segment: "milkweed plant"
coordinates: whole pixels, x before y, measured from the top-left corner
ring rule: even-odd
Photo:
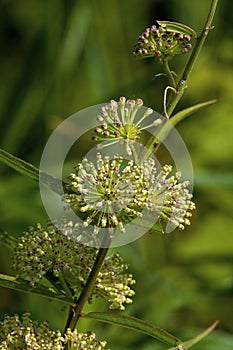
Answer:
[[[183,180],[181,171],[171,164],[158,164],[155,156],[158,148],[175,125],[194,112],[214,102],[208,101],[187,108],[174,114],[174,110],[186,90],[189,76],[207,36],[212,28],[212,22],[218,0],[212,0],[203,29],[199,35],[191,28],[181,23],[166,21],[158,21],[147,28],[139,36],[132,52],[136,59],[149,59],[162,67],[169,84],[164,90],[163,109],[159,117],[152,109],[144,106],[142,98],[133,99],[129,96],[116,98],[101,106],[96,117],[97,126],[92,129],[92,143],[97,151],[93,160],[86,157],[71,170],[69,176],[63,183],[63,193],[58,197],[64,207],[64,218],[59,222],[58,218],[49,217],[46,227],[39,224],[32,226],[17,239],[8,233],[1,231],[1,242],[12,248],[12,264],[15,276],[1,275],[0,282],[1,286],[41,295],[49,299],[59,301],[67,306],[68,311],[63,330],[52,330],[46,320],[40,324],[26,311],[22,316],[6,314],[0,323],[0,350],[13,349],[70,349],[108,349],[107,340],[102,340],[90,330],[79,332],[79,320],[85,318],[127,328],[149,335],[152,341],[164,342],[170,349],[188,349],[203,338],[216,326],[216,322],[196,337],[184,341],[154,325],[123,313],[129,303],[135,302],[134,285],[136,281],[123,257],[118,252],[111,253],[111,245],[117,237],[127,237],[129,229],[143,223],[144,230],[166,234],[168,226],[172,229],[184,230],[192,223],[192,216],[195,206],[188,180]],[[2,149],[0,159],[15,170],[38,181],[42,171]],[[91,303],[94,298],[104,299],[108,302],[110,311],[85,312],[85,303]],[[185,55],[190,52],[180,77],[170,69],[170,64],[176,55]],[[54,184],[57,180],[49,174],[43,174],[42,179],[47,179],[45,184],[56,191]],[[65,212],[68,207],[80,220],[68,220]],[[108,154],[108,150],[119,148],[124,149],[123,153]],[[156,223],[146,222],[149,217],[156,217]],[[149,129],[153,129],[152,133],[144,132]]]

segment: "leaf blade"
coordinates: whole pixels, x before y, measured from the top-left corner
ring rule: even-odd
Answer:
[[[147,322],[141,320],[134,317],[107,312],[91,312],[82,316],[82,317],[96,320],[102,322],[118,325],[126,328],[146,334],[166,344],[174,346],[178,346],[182,345],[182,341],[176,337],[166,331]]]
[[[190,115],[198,111],[203,108],[212,104],[216,102],[216,100],[208,100],[210,101],[203,102],[190,107],[184,109],[178,112],[173,116],[171,117],[170,122],[175,126],[179,122]]]
[[[211,332],[212,332],[217,325],[218,325],[219,321],[216,321],[212,324],[205,330],[193,338],[190,339],[184,342],[184,344],[188,349],[194,345],[199,342]],[[179,350],[179,347],[171,348],[167,350]]]
[[[67,304],[72,305],[74,301],[61,294],[56,293],[52,288],[48,288],[42,285],[37,285],[33,286],[28,282],[26,280],[22,279],[12,276],[0,274],[0,286],[3,287],[27,293],[34,294],[44,297]]]
[[[34,166],[31,164],[13,155],[2,149],[0,149],[0,161],[1,161],[18,172],[24,175],[28,176],[35,181],[39,182],[39,169]]]
[[[65,186],[67,185],[64,181],[60,181],[60,180],[46,173],[41,171],[36,167],[30,163],[27,162],[22,159],[17,157],[6,151],[0,148],[0,161],[2,162],[19,173],[30,178],[35,181],[43,184],[48,187],[53,191],[61,195],[63,194],[62,187],[61,185]]]
[[[195,105],[184,109],[178,112],[173,116],[166,122],[165,122],[156,136],[158,143],[161,143],[175,126],[176,125],[184,119],[203,108],[216,102],[216,100],[212,100],[208,101],[201,103]]]

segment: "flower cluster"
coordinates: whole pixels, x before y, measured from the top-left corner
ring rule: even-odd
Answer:
[[[179,54],[186,53],[192,48],[192,44],[190,43],[191,37],[189,34],[185,34],[171,31],[166,29],[166,25],[160,26],[153,25],[148,28],[138,37],[138,41],[135,46],[133,53],[136,57],[145,58],[150,57],[155,58],[161,65],[166,61],[171,60],[174,56]]]
[[[182,173],[178,172],[171,176],[172,169],[172,165],[165,165],[159,173],[157,172],[154,159],[149,159],[143,164],[144,174],[149,184],[149,189],[147,205],[146,206],[149,211],[161,214],[160,215],[160,219],[170,223],[182,230],[185,228],[185,225],[190,225],[190,218],[192,215],[191,211],[195,209],[195,204],[191,201],[192,197],[187,188],[189,184],[189,181],[179,182]]]
[[[13,258],[13,268],[17,271],[19,276],[31,282],[33,285],[41,280],[42,277],[49,277],[51,272],[55,278],[57,287],[67,293],[67,289],[72,294],[78,295],[84,286],[91,271],[97,255],[98,249],[84,245],[71,239],[67,236],[65,230],[68,225],[68,231],[81,229],[78,227],[74,228],[73,223],[67,223],[62,231],[57,229],[54,225],[49,224],[46,231],[39,223],[36,228],[32,228],[19,239],[14,251]],[[130,303],[133,301],[129,298],[135,293],[129,286],[135,283],[132,275],[123,273],[128,268],[128,264],[123,264],[120,256],[116,253],[106,257],[98,276],[96,283],[89,298],[90,303],[93,297],[105,297],[111,303],[110,308],[115,308],[124,309],[123,303]]]
[[[128,286],[135,283],[135,280],[132,279],[132,275],[128,274],[122,274],[128,267],[128,265],[122,263],[123,259],[116,252],[114,254],[106,258],[104,262],[104,269],[101,270],[97,278],[96,285],[94,292],[98,296],[100,295],[109,299],[114,302],[110,305],[110,309],[114,309],[118,308],[123,311],[125,308],[123,304],[125,303],[127,304],[132,303],[132,299],[130,297],[136,293]]]
[[[39,323],[30,319],[30,314],[26,313],[22,315],[22,321],[20,320],[18,315],[10,316],[6,315],[4,321],[0,323],[0,350],[64,350],[67,344],[69,344],[69,350],[86,350],[90,349],[97,350],[105,349],[106,341],[97,341],[94,333],[90,332],[84,333],[78,333],[76,330],[72,333],[69,328],[63,337],[60,331],[54,331],[49,329],[47,322]]]
[[[128,223],[128,217],[134,218],[142,215],[144,209],[155,213],[160,219],[173,224],[177,228],[184,229],[185,225],[190,225],[190,221],[191,211],[196,207],[191,200],[192,196],[186,187],[190,184],[187,181],[179,182],[181,175],[178,171],[175,175],[169,176],[172,171],[172,166],[167,165],[158,173],[155,162],[153,158],[146,160],[142,165],[136,165],[131,161],[125,162],[122,168],[122,159],[118,158],[111,160],[106,156],[103,160],[99,153],[97,160],[97,168],[92,162],[85,160],[84,164],[79,164],[76,168],[76,172],[70,175],[71,183],[68,189],[77,193],[66,194],[65,199],[73,208],[84,212],[88,212],[88,216],[83,225],[93,224],[102,227],[115,227],[119,226],[124,233],[124,224]]]
[[[134,148],[134,144],[138,139],[142,131],[151,127],[156,126],[162,123],[161,119],[155,118],[151,123],[151,121],[146,124],[150,116],[154,113],[152,109],[143,107],[143,100],[139,98],[140,99],[134,100],[132,99],[128,100],[124,97],[120,97],[119,102],[111,100],[107,105],[103,106],[100,114],[97,119],[101,124],[100,126],[95,128],[96,136],[92,137],[96,141],[107,141],[109,146],[120,141],[125,144],[127,153],[128,155],[132,155]],[[99,148],[104,147],[103,143],[99,145]],[[138,113],[140,111],[143,113]]]
[[[64,201],[72,206],[72,208],[87,214],[86,220],[84,222],[84,226],[91,224],[97,227],[108,228],[112,228],[119,227],[122,232],[124,232],[124,224],[130,220],[141,215],[141,211],[147,198],[147,184],[144,179],[143,173],[141,167],[137,166],[132,160],[128,161],[124,161],[122,157],[115,156],[113,160],[106,156],[103,159],[99,152],[97,155],[97,165],[85,159],[77,165],[74,172],[69,177],[71,184],[67,186],[68,193],[64,196]]]

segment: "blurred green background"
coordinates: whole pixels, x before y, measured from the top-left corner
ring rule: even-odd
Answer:
[[[163,90],[167,83],[164,77],[153,77],[161,71],[161,67],[150,60],[135,60],[131,53],[138,35],[157,20],[179,21],[192,27],[200,32],[211,2],[206,0],[145,0],[140,2],[133,0],[19,0],[0,0],[0,147],[38,166],[43,149],[49,136],[60,122],[80,109],[124,95],[129,98],[143,97],[145,105],[161,113],[163,104]],[[133,305],[127,308],[126,313],[145,319],[185,339],[194,335],[217,319],[221,321],[217,330],[193,348],[199,350],[229,350],[233,348],[233,276],[232,265],[233,259],[232,214],[233,204],[232,189],[233,185],[232,174],[233,137],[232,104],[233,81],[232,66],[233,40],[232,20],[233,6],[232,1],[220,0],[214,23],[215,28],[210,34],[188,84],[188,88],[177,110],[206,100],[217,99],[217,103],[197,113],[181,123],[178,129],[188,147],[193,163],[195,179],[194,197],[197,207],[191,227],[182,232],[178,232],[165,236],[159,234],[147,235],[137,241],[118,250],[130,264],[137,281],[136,294]],[[36,222],[46,223],[46,215],[41,202],[38,185],[0,164],[0,227],[18,236]],[[48,319],[52,328],[63,327],[66,312],[61,305],[36,297],[0,288],[0,315],[31,311],[33,319]],[[151,338],[120,328],[82,321],[82,329],[92,329],[97,332],[100,339],[107,339],[109,347],[114,350],[131,349],[155,350],[166,349],[164,345],[158,343]],[[1,273],[11,273],[11,254],[6,248],[0,247]],[[188,56],[176,57],[171,67],[179,74]],[[108,307],[97,301],[89,310],[104,310]]]

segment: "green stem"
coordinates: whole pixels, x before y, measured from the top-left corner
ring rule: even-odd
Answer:
[[[212,27],[212,23],[218,1],[219,0],[212,0],[210,8],[205,24],[201,33],[197,40],[196,44],[188,61],[181,78],[176,87],[177,92],[173,97],[167,109],[167,114],[170,116],[180,100],[183,94],[186,87],[187,87],[186,83],[193,68],[195,64],[200,52],[209,32]]]
[[[215,13],[218,0],[212,0],[207,18],[205,24],[201,33],[198,39],[190,57],[186,65],[183,73],[181,78],[178,83],[175,87],[176,93],[172,96],[167,108],[166,115],[172,118],[171,115],[183,95],[184,91],[187,86],[187,81],[199,54],[208,34],[210,29],[212,29],[212,21]],[[161,142],[156,136],[152,135],[149,139],[145,146],[144,150],[140,156],[140,160],[141,162],[147,159],[150,154],[156,150]],[[163,128],[160,130],[160,134],[166,134],[168,127],[167,122],[162,126],[166,129],[163,132]],[[169,77],[167,69],[171,70],[164,63],[164,67],[166,74]]]
[[[168,79],[170,84],[172,87],[176,87],[176,83],[172,73],[171,71],[167,60],[165,60],[163,66],[165,73]]]
[[[96,258],[95,262],[91,271],[88,277],[85,285],[79,297],[75,302],[71,310],[70,311],[67,321],[64,333],[65,333],[68,328],[70,328],[72,332],[73,331],[82,313],[83,308],[88,299],[93,288],[98,275],[103,263],[109,248],[110,244],[110,239],[109,235],[108,235],[104,237],[103,244],[104,248],[100,248]]]

